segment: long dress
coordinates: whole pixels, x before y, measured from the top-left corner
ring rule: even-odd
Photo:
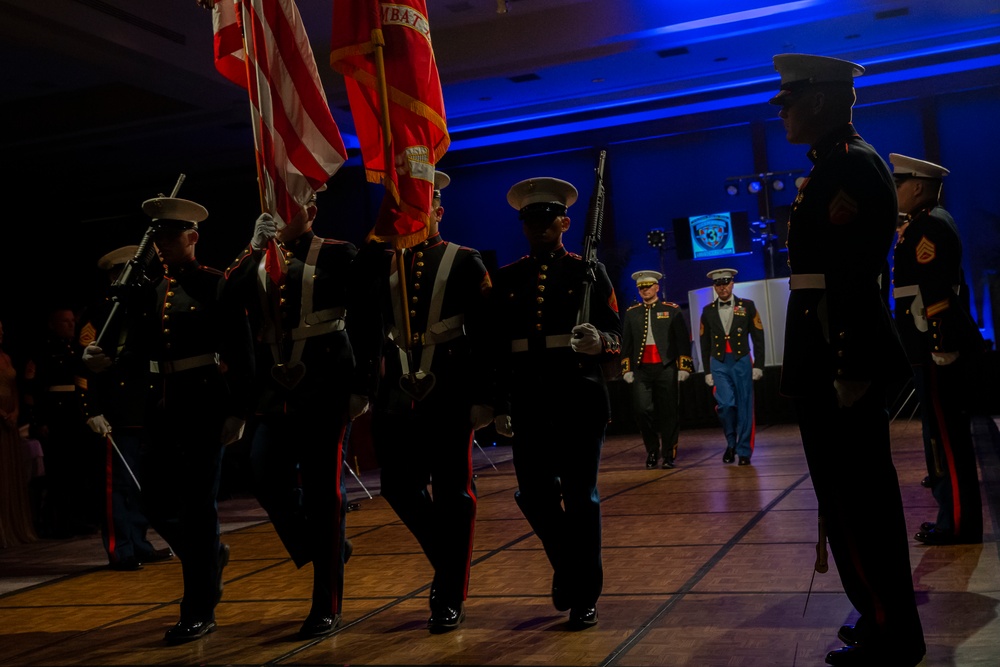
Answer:
[[[19,396],[16,371],[8,355],[0,350],[0,548],[33,542],[37,539],[33,526],[32,512],[29,501],[27,473],[24,460],[22,440],[16,424],[19,404]]]

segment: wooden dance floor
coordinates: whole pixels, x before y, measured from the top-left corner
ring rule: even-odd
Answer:
[[[854,619],[831,560],[829,573],[812,578],[816,533],[816,505],[795,425],[759,426],[752,467],[721,464],[722,436],[718,429],[683,430],[676,470],[644,469],[645,453],[638,435],[610,437],[604,450],[600,486],[603,499],[605,587],[596,628],[571,633],[549,599],[550,569],[538,542],[514,503],[515,480],[507,446],[476,449],[479,502],[467,619],[457,632],[431,636],[426,628],[431,571],[417,544],[379,495],[370,499],[352,478],[350,496],[361,508],[348,514],[348,531],[355,549],[347,568],[343,627],[329,638],[299,641],[295,634],[309,607],[311,571],[295,569],[262,512],[250,498],[223,501],[224,541],[232,546],[223,599],[217,610],[218,630],[201,641],[174,647],[163,645],[163,632],[179,618],[180,564],[176,559],[134,572],[109,571],[97,536],[0,550],[0,665],[157,665],[161,664],[318,665],[560,665],[774,666],[821,665],[826,652],[841,645],[835,636],[839,626]],[[984,545],[928,547],[912,542],[910,554],[928,651],[924,666],[1000,665],[1000,572],[996,504],[1000,468],[994,443],[982,432],[978,434],[986,521]],[[917,420],[893,424],[894,457],[900,476],[910,535],[935,515],[935,501],[919,483],[925,473]],[[377,488],[377,473],[367,473],[361,480]]]

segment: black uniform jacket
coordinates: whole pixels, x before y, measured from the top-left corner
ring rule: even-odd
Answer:
[[[358,251],[352,243],[323,238],[314,267],[307,278],[312,292],[312,307],[302,324],[302,301],[303,279],[310,247],[317,235],[310,231],[280,246],[285,272],[277,283],[265,276],[266,293],[262,295],[262,281],[259,270],[266,253],[248,246],[226,271],[225,299],[233,299],[247,309],[256,345],[257,374],[255,382],[256,410],[262,414],[290,412],[300,408],[334,409],[329,398],[332,392],[345,395],[353,374],[353,354],[343,320],[351,315],[347,307],[351,281],[352,261]],[[275,363],[289,364],[297,340],[303,341],[299,360],[303,369],[275,370]],[[279,362],[275,358],[273,342],[278,344]]]
[[[86,419],[99,415],[104,415],[113,428],[142,427],[149,382],[148,378],[149,368],[148,359],[137,359],[130,338],[135,321],[126,304],[124,312],[120,306],[115,318],[108,323],[101,342],[102,348],[113,360],[113,365],[100,373],[93,373],[81,364],[77,386],[83,412]],[[95,316],[82,327],[79,336],[81,349],[94,342],[105,326],[114,303],[109,297],[93,310]]]
[[[569,253],[561,245],[556,251],[539,255],[529,255],[499,269],[493,291],[493,307],[498,395],[496,402],[496,414],[509,414],[511,393],[521,394],[571,391],[579,381],[599,383],[603,388],[606,378],[601,364],[619,365],[621,350],[621,325],[614,289],[602,263],[597,264],[591,299],[591,311],[585,319],[601,333],[602,353],[595,355],[578,354],[567,345],[570,334],[578,320],[587,269],[586,262],[578,255]]]
[[[182,417],[191,412],[204,415],[248,417],[251,405],[251,391],[254,368],[252,339],[246,313],[241,305],[222,301],[223,275],[221,271],[202,266],[196,260],[168,268],[161,281],[151,290],[141,314],[141,336],[137,336],[143,358],[156,363],[161,370],[184,360],[218,354],[220,365],[208,364],[180,372],[150,373],[151,385],[150,399],[169,415]]]
[[[849,123],[817,142],[807,154],[814,166],[795,198],[788,224],[788,260],[793,282],[797,275],[818,275],[825,281],[825,289],[792,289],[787,306],[781,393],[790,397],[810,395],[838,379],[865,381],[892,376],[898,379],[909,376],[910,370],[877,282],[890,252],[897,214],[896,190],[887,166],[874,149],[857,134]]]
[[[490,404],[493,394],[487,334],[485,327],[488,299],[493,284],[478,250],[445,242],[438,233],[423,242],[403,251],[410,343],[406,346],[405,317],[403,312],[394,313],[395,304],[401,305],[399,284],[389,281],[395,275],[396,255],[382,244],[370,243],[359,253],[356,270],[359,288],[353,296],[355,309],[363,312],[349,319],[348,325],[357,358],[356,385],[368,387],[365,393],[377,395],[380,409],[408,410],[413,398],[400,390],[399,381],[404,372],[400,351],[408,348],[407,365],[411,374],[419,370],[425,354],[431,354],[430,372],[434,375],[433,394],[448,392],[467,404]],[[429,321],[436,281],[444,280],[440,311],[434,321]],[[457,250],[447,275],[440,275],[446,248],[450,245]]]
[[[664,366],[676,361],[678,370],[693,372],[693,361],[691,357],[691,343],[689,331],[680,308],[677,304],[660,300],[647,307],[643,302],[632,306],[626,312],[624,317],[621,364],[623,372],[633,371],[641,362],[644,347],[648,332],[647,327],[651,322],[653,337]]]
[[[893,258],[893,288],[900,289],[918,287],[926,320],[926,331],[918,330],[916,320],[921,314],[912,312],[915,295],[895,296],[896,325],[911,363],[915,365],[927,362],[931,352],[958,352],[974,353],[984,350],[981,334],[970,316],[967,304],[968,290],[961,267],[962,247],[958,231],[951,215],[943,208],[936,206],[920,210],[911,216],[899,228]]]
[[[765,364],[764,330],[760,316],[752,300],[739,298],[733,295],[733,319],[728,337],[732,353],[737,360],[751,353],[749,337],[753,339],[753,368],[763,369]],[[727,335],[724,330],[718,306],[719,301],[717,298],[714,302],[704,307],[701,316],[699,333],[702,359],[705,372],[710,372],[709,359],[714,358],[721,360],[725,355]]]

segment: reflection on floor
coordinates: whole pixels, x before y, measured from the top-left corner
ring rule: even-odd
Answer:
[[[193,644],[167,648],[160,638],[177,618],[181,567],[176,559],[134,572],[108,571],[98,537],[45,542],[0,551],[0,665],[232,664],[471,665],[619,665],[760,666],[821,665],[826,651],[840,646],[836,628],[854,618],[831,561],[830,573],[813,577],[817,509],[795,425],[759,426],[752,466],[723,465],[721,435],[717,429],[683,430],[676,470],[644,469],[645,456],[639,436],[613,436],[605,446],[602,468],[605,585],[598,626],[582,632],[566,631],[566,615],[554,610],[549,599],[550,571],[540,546],[513,501],[515,481],[507,447],[475,448],[479,508],[467,619],[457,632],[433,636],[426,631],[429,566],[415,541],[377,493],[377,473],[360,476],[372,499],[352,476],[350,497],[361,506],[347,517],[355,552],[348,566],[343,628],[332,636],[308,642],[294,636],[310,605],[310,565],[297,571],[253,499],[223,501],[224,540],[232,546],[217,632]],[[1000,665],[1000,563],[995,502],[1000,484],[1000,460],[985,428],[980,428],[980,455],[986,515],[985,544],[928,548],[913,542],[910,555],[929,650],[923,665]],[[919,427],[914,421],[893,424],[894,451],[911,535],[936,513],[933,497],[919,483],[924,474]]]

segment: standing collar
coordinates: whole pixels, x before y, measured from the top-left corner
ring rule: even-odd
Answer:
[[[851,138],[859,137],[852,123],[849,123],[831,132],[817,142],[811,148],[807,155],[810,160],[814,163],[824,159],[832,153],[834,149],[841,145]]]
[[[565,248],[561,243],[558,247],[551,251],[536,254],[532,253],[530,256],[534,259],[540,261],[547,261],[561,258],[567,255],[568,253]]]

